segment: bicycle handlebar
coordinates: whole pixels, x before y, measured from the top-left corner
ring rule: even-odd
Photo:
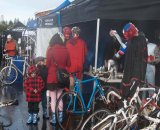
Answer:
[[[5,56],[5,59],[8,60],[13,59],[13,57]]]
[[[119,99],[122,99],[122,97],[114,91],[110,91],[107,95],[107,103],[110,103],[110,95],[114,95],[115,96]]]

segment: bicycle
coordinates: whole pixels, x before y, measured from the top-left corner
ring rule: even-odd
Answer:
[[[143,106],[140,100],[138,95],[140,91],[145,91],[154,90],[155,92],[155,88],[139,88],[139,86],[138,86],[134,94],[134,95],[129,102],[128,106],[126,102],[122,102],[124,103],[124,106],[117,111],[116,112],[115,114],[111,114],[102,119],[97,121],[93,125],[89,125],[93,122],[91,121],[97,120],[97,113],[100,114],[101,112],[101,110],[98,111],[89,116],[82,126],[81,129],[82,130],[115,130],[119,129],[124,130],[132,129],[130,128],[136,129],[138,125],[137,122],[138,118],[142,117],[142,116],[147,120],[149,121],[149,124],[146,123],[147,127],[144,128],[149,128],[153,127],[153,129],[151,130],[155,130],[157,126],[160,122],[160,119],[156,119],[150,116],[152,115],[150,114],[145,111],[144,111],[148,104],[152,103],[152,101],[156,99],[156,103],[157,103],[160,92],[160,89],[157,94],[155,93]],[[107,100],[109,100],[110,95],[113,95],[119,97],[117,98],[121,98],[122,97],[113,91],[107,95]],[[135,102],[139,103],[140,108],[138,110]],[[146,129],[144,130],[148,130],[150,129]],[[140,129],[139,127],[138,129]],[[160,116],[160,113],[159,114]]]
[[[16,60],[15,58],[11,57],[6,57],[7,60],[9,60],[9,64],[3,68],[2,67],[1,73],[1,77],[0,79],[3,84],[11,84],[15,82],[18,76],[18,71],[24,78],[24,76],[26,73],[26,69],[29,65],[27,61],[28,56],[26,55],[23,56],[24,59],[20,59]],[[23,64],[23,70],[21,70],[13,63],[18,62],[24,63]]]
[[[74,84],[74,88],[71,92],[69,89],[61,95],[57,101],[56,106],[56,118],[59,125],[62,130],[68,130],[66,129],[73,130],[77,130],[79,129],[81,125],[85,114],[86,114],[92,111],[91,110],[92,104],[94,107],[94,100],[97,94],[99,94],[100,98],[102,99],[104,103],[108,103],[106,101],[105,92],[104,88],[101,86],[98,80],[98,75],[86,80],[78,81],[78,80],[75,75],[77,73],[70,73],[74,76],[75,86]],[[93,80],[94,84],[92,92],[89,98],[89,100],[87,104],[85,104],[83,96],[80,88],[80,84],[83,84],[88,82],[92,82]],[[63,119],[66,122],[62,121],[62,122],[58,120],[58,114],[60,111],[63,112]],[[63,104],[65,105],[60,105]],[[71,127],[72,125],[72,129]]]

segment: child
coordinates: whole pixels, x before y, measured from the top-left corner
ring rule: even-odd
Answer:
[[[46,59],[43,57],[39,59],[40,60],[36,62],[38,70],[39,74],[39,77],[40,75],[43,80],[45,85],[45,87],[42,92],[42,103],[43,117],[45,119],[49,119],[47,108],[47,95],[46,97],[47,87],[46,89],[47,79],[48,71],[46,67]]]
[[[24,83],[24,87],[26,95],[26,100],[28,103],[28,108],[29,116],[27,122],[27,124],[32,124],[30,123],[37,124],[37,121],[39,109],[39,104],[41,100],[41,93],[44,88],[44,82],[41,77],[37,75],[38,70],[35,66],[31,66],[28,70],[28,76],[25,80]]]

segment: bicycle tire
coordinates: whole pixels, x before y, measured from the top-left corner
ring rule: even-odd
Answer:
[[[13,83],[14,83],[17,78],[18,74],[17,70],[12,66],[7,66],[3,68],[2,67],[1,74],[1,78],[0,79],[3,84],[8,84],[9,85]]]
[[[122,130],[126,123],[123,119],[121,114],[116,116],[117,117],[117,121],[115,122],[114,123],[115,115],[116,114],[110,114],[108,115],[106,116],[108,117],[103,118],[104,121],[100,123],[100,122],[96,122],[98,123],[94,126],[95,128],[92,130]],[[98,124],[99,123],[99,125],[96,125]]]
[[[97,122],[102,120],[102,119],[106,117],[106,115],[110,114],[109,110],[107,109],[100,109],[98,110],[93,113],[86,119],[81,128],[81,130],[91,130],[93,125],[97,124]]]
[[[62,130],[79,130],[80,127],[82,123],[83,119],[84,113],[80,113],[84,111],[84,110],[80,96],[78,95],[74,92],[64,92],[59,98],[56,103],[56,119],[58,124]],[[63,114],[63,121],[60,121],[58,117],[60,110]],[[75,106],[75,110],[73,111],[74,102],[72,101],[75,101],[76,100]],[[61,104],[62,102],[60,101],[63,101],[63,107]]]

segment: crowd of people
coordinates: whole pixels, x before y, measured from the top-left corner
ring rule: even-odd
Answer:
[[[28,76],[24,82],[24,88],[26,95],[26,100],[28,103],[28,115],[27,124],[32,124],[30,123],[36,124],[38,120],[39,104],[42,100],[43,117],[47,119],[50,117],[47,110],[47,92],[49,93],[51,110],[50,123],[54,125],[56,122],[55,110],[56,102],[62,93],[64,87],[69,87],[72,89],[74,85],[74,79],[72,75],[70,75],[70,86],[60,86],[57,79],[56,74],[57,64],[59,68],[63,68],[69,72],[77,72],[76,76],[78,80],[82,80],[83,76],[83,67],[85,60],[87,52],[87,47],[86,43],[80,36],[80,31],[81,31],[79,27],[76,26],[72,28],[68,27],[63,27],[63,34],[59,32],[52,36],[51,40],[50,40],[48,48],[46,52],[46,57],[42,58],[38,61],[28,69]],[[121,91],[124,98],[127,98],[131,96],[132,89],[135,89],[134,85],[131,89],[131,79],[134,78],[145,81],[154,85],[155,83],[155,64],[160,63],[160,54],[159,47],[152,43],[150,43],[143,33],[141,33],[135,25],[131,23],[129,23],[124,26],[123,31],[123,35],[127,42],[121,49],[118,53],[125,54],[125,59],[123,77],[121,85]],[[7,35],[7,41],[5,45],[5,52],[10,56],[15,56],[17,49],[15,41],[12,39],[11,35]],[[63,121],[63,101],[61,101],[61,106],[58,117],[61,122]],[[147,98],[145,94],[143,94],[143,98]],[[114,59],[121,58],[115,56]],[[111,36],[115,36],[111,33],[110,34]],[[148,94],[150,95],[153,93],[151,92]]]
[[[38,120],[39,104],[42,100],[43,117],[48,119],[49,115],[47,109],[47,92],[49,93],[50,101],[51,112],[50,121],[51,124],[56,124],[55,108],[57,99],[59,98],[63,91],[63,87],[69,87],[73,88],[74,84],[74,80],[72,75],[70,75],[70,84],[69,86],[61,86],[58,82],[56,75],[57,64],[59,69],[60,68],[67,70],[69,72],[77,72],[77,75],[76,75],[79,80],[82,80],[83,66],[87,52],[87,48],[86,44],[84,40],[80,38],[80,28],[78,27],[69,28],[71,27],[65,27],[63,30],[63,34],[59,32],[52,36],[52,37],[49,43],[46,54],[46,58],[42,58],[28,69],[28,77],[25,79],[24,84],[24,88],[26,95],[26,100],[28,103],[28,115],[27,124],[32,124],[30,123],[36,124]],[[63,114],[61,109],[63,109],[63,101],[61,101],[61,106],[58,117],[60,122],[61,121],[63,120]]]

